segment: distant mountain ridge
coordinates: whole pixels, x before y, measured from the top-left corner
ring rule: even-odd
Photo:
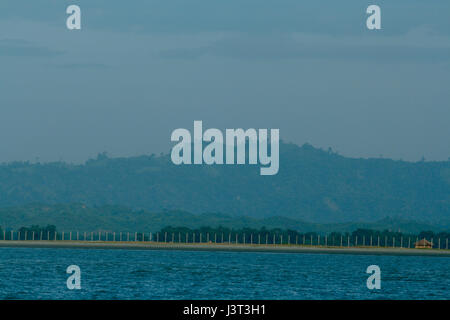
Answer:
[[[118,205],[137,210],[142,209],[153,212],[160,212],[164,210],[181,210],[189,212],[221,212],[228,215],[260,218],[283,217],[315,223],[374,222],[389,216],[401,219],[412,220],[433,224],[450,222],[450,161],[436,162],[408,162],[385,159],[357,159],[344,157],[330,151],[321,150],[306,144],[301,147],[293,144],[280,143],[280,170],[276,176],[259,176],[259,166],[205,166],[176,166],[172,164],[168,155],[121,158],[108,158],[104,153],[80,166],[63,163],[34,164],[18,162],[0,165],[0,207],[24,206],[30,203],[62,204],[82,203],[88,206]]]
[[[390,231],[417,234],[423,231],[432,231],[437,232],[450,230],[450,225],[432,225],[387,217],[379,221],[368,223],[335,223],[325,224],[311,223],[290,218],[280,217],[256,218],[242,216],[238,217],[217,213],[211,213],[195,214],[183,211],[150,212],[145,210],[132,210],[128,208],[119,206],[109,206],[91,207],[81,204],[67,204],[53,205],[31,204],[23,207],[0,208],[0,227],[16,230],[24,226],[38,225],[42,226],[55,225],[59,231],[96,231],[155,232],[169,226],[176,227],[196,228],[205,227],[224,227],[234,229],[248,228],[259,229],[263,227],[270,229],[278,228],[285,230],[294,230],[300,232],[315,232],[319,233],[342,232],[351,232],[358,229],[386,230]]]

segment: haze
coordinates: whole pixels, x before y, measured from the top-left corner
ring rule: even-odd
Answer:
[[[170,135],[175,128],[190,128],[194,120],[202,120],[206,128],[280,128],[280,139],[298,144],[308,143],[325,149],[332,148],[347,157],[381,157],[417,161],[424,157],[428,160],[447,160],[450,156],[450,99],[450,1],[375,1],[382,9],[382,31],[368,31],[365,26],[365,8],[371,3],[364,1],[302,1],[248,0],[208,1],[204,0],[136,1],[50,1],[1,0],[0,8],[0,162],[20,160],[82,162],[104,151],[113,156],[124,156],[168,152],[171,146]],[[66,6],[76,4],[82,8],[82,31],[66,30]]]

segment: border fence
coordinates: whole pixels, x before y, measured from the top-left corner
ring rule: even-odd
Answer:
[[[4,230],[0,235],[0,240],[7,241],[77,241],[100,242],[146,242],[161,243],[194,244],[216,244],[239,245],[271,245],[337,247],[411,248],[416,248],[416,243],[422,240],[426,240],[424,248],[437,249],[449,249],[449,238],[439,238],[421,239],[418,237],[384,237],[380,236],[360,237],[356,236],[302,235],[297,235],[293,237],[266,233],[249,234],[232,232],[226,233],[178,232],[180,233],[158,232],[114,232],[108,231],[86,232],[67,232],[63,231],[59,232],[50,231],[44,232],[32,232],[10,231]]]

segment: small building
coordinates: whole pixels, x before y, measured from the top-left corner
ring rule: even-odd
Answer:
[[[419,248],[422,249],[426,248],[431,249],[433,247],[433,243],[425,239],[424,239],[417,241],[415,244],[415,248]]]

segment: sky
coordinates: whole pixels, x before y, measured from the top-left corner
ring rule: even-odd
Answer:
[[[21,161],[53,161],[82,162],[104,151],[113,156],[131,156],[171,151],[171,131],[180,128],[193,129],[193,120],[202,120],[205,128],[279,128],[281,139],[301,145],[305,143],[324,149],[330,148],[348,157],[379,157],[417,161],[423,157],[427,160],[447,160],[450,156],[450,2],[446,0],[349,1],[247,0],[144,0],[122,1],[92,0],[1,0],[0,8],[0,162]],[[366,9],[371,3],[381,6],[382,29],[370,31],[366,27]],[[80,5],[82,15],[82,30],[66,29],[66,7],[72,4]]]

